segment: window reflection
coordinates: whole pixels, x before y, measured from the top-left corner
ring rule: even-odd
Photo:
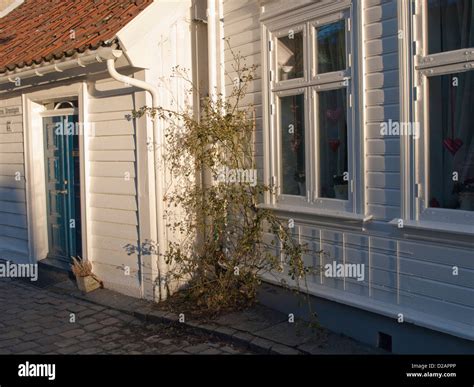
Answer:
[[[429,207],[435,207],[474,211],[474,114],[472,96],[474,88],[474,70],[469,72],[430,77],[429,82],[429,155],[430,159],[429,172]]]
[[[466,48],[474,47],[474,0],[428,0],[428,48],[429,54],[433,54]]]
[[[337,89],[318,93],[319,139],[319,196],[325,198],[330,198],[344,200],[348,200],[348,161],[346,105],[346,89]]]
[[[282,194],[289,195],[306,196],[305,143],[304,104],[304,94],[289,96],[280,98],[280,117],[281,145],[282,169],[281,174],[282,179],[281,190]]]
[[[344,70],[346,67],[346,50],[345,27],[345,20],[340,21],[317,28],[316,27],[317,50],[317,74]]]
[[[290,31],[288,35],[278,39],[277,55],[278,61],[278,76],[279,81],[291,80],[292,79],[304,77],[304,63],[303,40],[303,33]]]

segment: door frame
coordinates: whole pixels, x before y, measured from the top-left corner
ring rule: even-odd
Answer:
[[[85,81],[65,86],[52,87],[22,95],[24,131],[24,146],[25,172],[24,172],[26,195],[29,256],[30,263],[36,263],[46,258],[49,250],[47,223],[47,209],[45,177],[43,117],[49,115],[57,115],[59,111],[51,111],[46,113],[42,101],[57,99],[77,98],[79,122],[82,123],[83,135],[79,136],[81,214],[82,259],[91,259],[91,247],[89,242],[91,233],[90,222],[90,210],[88,206],[90,202],[89,189],[89,151],[87,138],[92,134],[91,124],[88,120],[87,110],[88,100],[87,84]]]

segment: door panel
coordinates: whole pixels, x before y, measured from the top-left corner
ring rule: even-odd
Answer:
[[[50,257],[63,261],[69,264],[71,256],[78,256],[81,252],[80,204],[79,145],[77,133],[66,132],[67,124],[77,123],[77,116],[59,116],[44,118],[45,151],[47,202],[49,253]]]

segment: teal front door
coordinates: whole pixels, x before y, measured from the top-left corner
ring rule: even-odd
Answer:
[[[47,199],[47,218],[49,250],[48,257],[57,260],[69,266],[72,257],[82,256],[80,204],[81,203],[80,190],[79,136],[76,130],[78,119],[77,115],[43,117],[45,146],[45,164]]]

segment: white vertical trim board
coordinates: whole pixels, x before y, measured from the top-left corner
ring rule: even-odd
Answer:
[[[80,174],[81,196],[81,203],[82,245],[83,258],[91,260],[92,255],[91,242],[90,211],[90,170],[89,149],[90,137],[95,135],[94,128],[89,120],[89,99],[88,86],[87,82],[82,82],[79,93],[79,122],[82,122],[83,126],[83,133],[80,137],[79,145],[80,147]]]

